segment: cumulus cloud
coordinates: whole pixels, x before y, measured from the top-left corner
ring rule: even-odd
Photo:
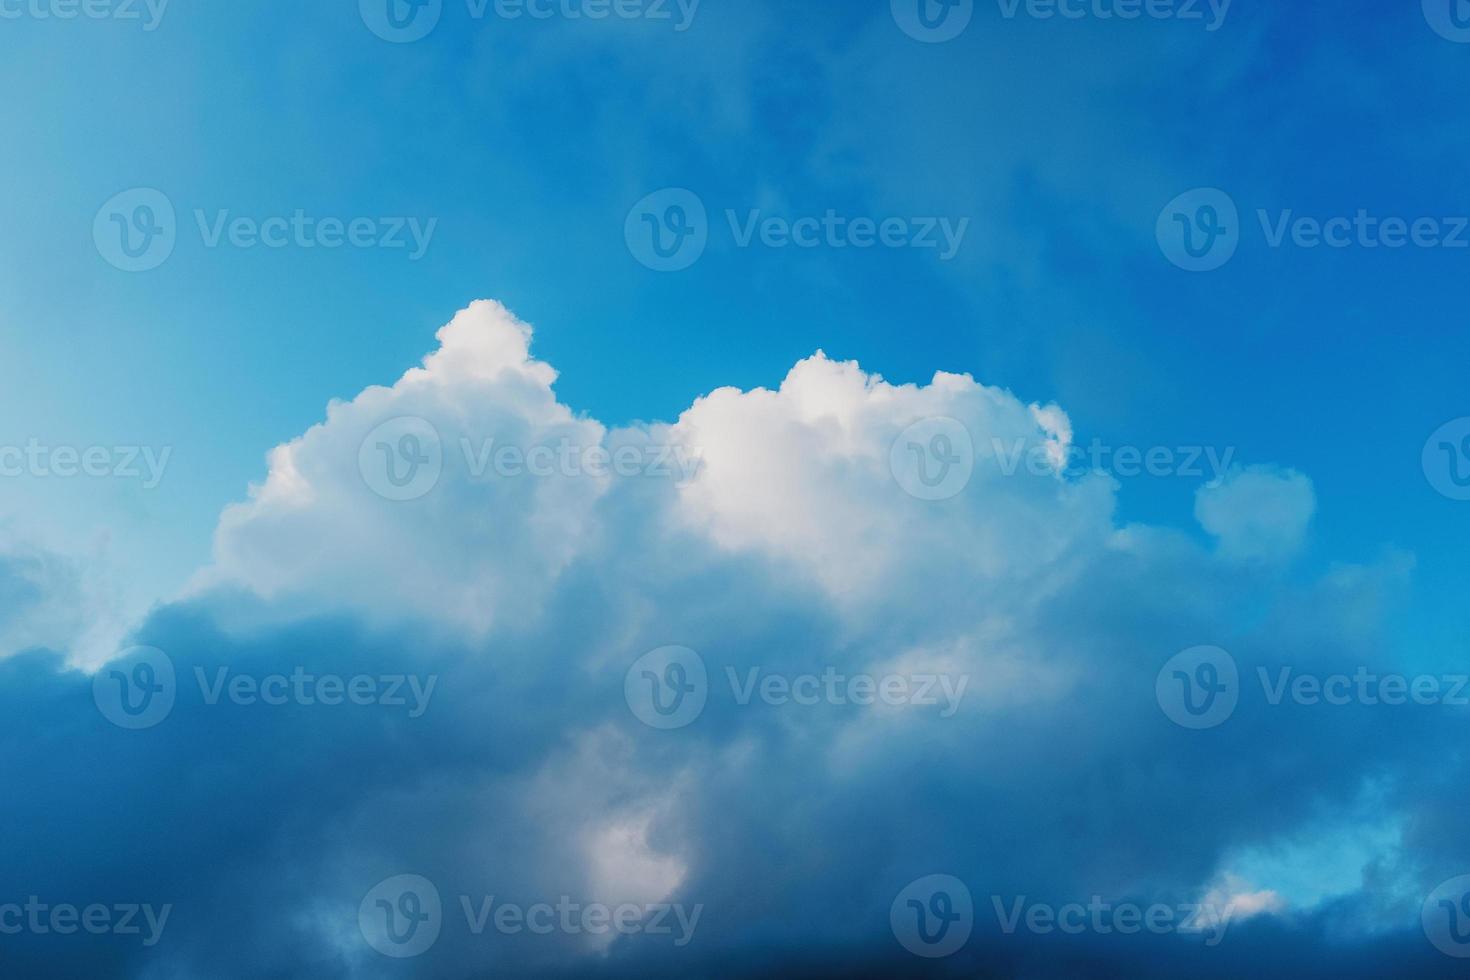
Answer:
[[[439,331],[440,348],[394,383],[329,406],[325,421],[270,454],[267,476],[220,519],[214,560],[187,599],[154,612],[135,638],[167,654],[178,680],[170,714],[143,731],[118,727],[94,706],[93,680],[36,654],[0,663],[0,749],[12,763],[14,835],[0,849],[0,879],[61,895],[119,895],[176,905],[167,937],[152,949],[25,940],[12,949],[23,968],[110,976],[609,976],[905,973],[920,969],[890,931],[889,905],[908,882],[939,871],[965,880],[976,897],[975,938],[939,971],[1065,976],[1076,962],[1110,962],[1129,975],[1229,975],[1318,946],[1328,909],[1298,903],[1272,879],[1239,879],[1231,860],[1352,807],[1371,783],[1377,807],[1428,827],[1458,805],[1453,786],[1402,773],[1421,745],[1448,732],[1454,713],[1272,705],[1243,688],[1232,718],[1208,732],[1175,726],[1156,701],[1157,673],[1178,650],[1209,643],[1229,650],[1243,679],[1281,662],[1345,669],[1383,659],[1368,611],[1388,605],[1402,570],[1340,568],[1296,592],[1262,580],[1225,545],[1300,536],[1300,476],[1238,475],[1200,518],[1223,542],[1217,554],[1181,530],[1117,524],[1113,481],[1002,466],[994,445],[1059,446],[1072,438],[1068,416],[955,373],[901,386],[820,354],[798,363],[775,389],[717,389],[669,423],[609,427],[559,402],[553,369],[530,356],[530,329],[497,303],[479,302]],[[1000,901],[1188,903],[1207,894],[1243,908],[1227,941],[1208,949],[1187,931],[1128,942],[1004,934],[990,908]],[[654,935],[474,931],[465,913],[496,902],[667,903],[701,910],[695,936],[684,946]],[[379,955],[359,927],[359,906],[377,883],[407,873],[432,881],[443,903],[442,930],[431,950],[404,962]],[[221,679],[299,676],[435,678],[426,709],[221,696]],[[1402,960],[1434,965],[1437,952],[1400,945],[1418,913],[1414,890],[1450,876],[1466,849],[1442,843],[1421,867],[1389,847],[1361,857],[1406,890],[1336,897],[1380,924]],[[640,657],[665,647],[692,651],[705,675],[700,711],[685,724],[661,727],[637,699]],[[954,703],[862,697],[852,678],[944,679]],[[1349,975],[1390,955],[1341,949],[1316,955]],[[103,672],[100,690],[134,675],[138,660]]]
[[[1294,470],[1258,465],[1232,469],[1220,483],[1200,488],[1196,495],[1195,514],[1205,530],[1219,539],[1220,551],[1227,556],[1247,560],[1269,560],[1290,557],[1300,549],[1316,507],[1315,491],[1310,479]]]

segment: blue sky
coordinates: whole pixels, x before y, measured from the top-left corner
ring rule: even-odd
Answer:
[[[65,688],[49,659],[95,666],[132,641],[188,648],[198,634],[269,664],[304,656],[296,628],[360,642],[391,664],[383,636],[425,635],[440,666],[481,647],[588,642],[594,613],[680,597],[683,639],[623,623],[650,647],[720,634],[692,612],[726,588],[758,610],[743,642],[826,649],[882,647],[879,615],[892,606],[891,645],[917,641],[918,581],[960,606],[972,595],[1051,604],[1016,650],[1133,649],[1150,669],[1192,644],[1238,642],[1241,664],[1309,663],[1337,648],[1342,662],[1441,672],[1464,667],[1469,503],[1438,492],[1422,458],[1432,432],[1465,415],[1470,336],[1457,317],[1470,240],[1461,100],[1470,58],[1444,3],[1160,4],[1167,16],[1113,17],[1122,0],[1041,6],[964,0],[962,32],[933,44],[905,33],[903,3],[767,2],[629,5],[643,16],[590,19],[576,2],[517,18],[449,0],[424,38],[397,44],[373,32],[374,1],[336,0],[277,10],[176,0],[126,16],[58,18],[48,0],[0,3],[0,168],[9,180],[0,211],[0,444],[169,450],[162,479],[66,478],[29,472],[0,478],[0,571],[17,577],[1,631],[16,684]],[[470,341],[435,334],[478,299],[504,304],[463,321],[504,339],[510,314],[534,328],[529,355],[558,371],[553,405],[536,371],[518,366],[531,431],[658,441],[662,422],[707,439],[706,453],[771,463],[672,505],[509,490],[496,511],[441,486],[432,517],[407,506],[365,516],[332,473],[352,466],[374,398],[409,406],[448,433],[503,398],[472,387],[427,399],[400,378],[439,346],[477,371],[510,370]],[[832,391],[866,405],[829,362],[851,362],[895,385],[928,385],[943,370],[1015,395],[992,410],[939,386],[910,404],[952,403],[977,442],[1056,439],[1055,425],[1026,421],[1025,407],[1058,406],[1073,445],[1213,450],[1239,467],[1212,509],[1199,494],[1211,474],[1082,478],[1034,495],[1009,484],[974,512],[1011,515],[1012,529],[959,519],[909,528],[932,561],[892,556],[895,505],[840,466],[777,466],[777,449],[819,454],[910,420],[875,420],[882,398],[809,441],[791,434]],[[1185,862],[1098,871],[1091,880],[1205,889],[1223,867],[1309,906],[1361,873],[1439,791],[1395,786],[1382,813],[1344,818],[1338,809],[1416,764],[1409,742],[1442,722],[1418,714],[1389,749],[1362,744],[1361,769],[1303,788],[1268,835],[1247,818]],[[742,245],[740,228],[764,217],[786,222],[827,215],[958,233],[954,248]],[[296,215],[403,229],[404,248],[210,245],[210,225]],[[702,254],[686,268],[656,272],[627,231],[635,204],[672,187],[689,191],[704,210]],[[1236,208],[1233,257],[1206,272],[1173,263],[1166,204],[1199,188],[1219,188]],[[143,187],[173,207],[173,252],[152,270],[125,272],[93,231],[112,227],[107,203]],[[1342,248],[1271,239],[1280,222],[1433,218],[1436,248],[1353,238]],[[613,590],[619,561],[690,506],[698,515],[685,586],[661,543]],[[1348,859],[1314,884],[1279,841],[1311,832],[1342,839]],[[366,540],[424,550],[384,568],[356,552],[355,527]],[[712,391],[773,389],[818,349],[826,354],[783,399]],[[677,822],[687,830],[740,790],[733,777]],[[573,621],[509,628],[500,602]],[[987,798],[969,784],[932,788],[956,813]],[[310,504],[270,450],[294,441]],[[1016,598],[1043,573],[1015,555],[1045,555],[1045,575],[1091,569]],[[1354,744],[1391,720],[1369,711],[1339,734]],[[813,946],[852,951],[860,933],[832,927]],[[956,872],[984,857],[960,843],[940,850]],[[1325,734],[1303,749],[1303,766],[1333,757]],[[849,603],[881,580],[871,622]],[[1085,887],[1041,872],[1037,891]],[[375,975],[349,957],[329,962],[344,975]],[[728,935],[791,937],[768,924]],[[969,623],[968,644],[1005,631]],[[455,864],[450,843],[423,864]],[[463,735],[455,713],[433,731]],[[483,598],[495,617],[463,616]]]

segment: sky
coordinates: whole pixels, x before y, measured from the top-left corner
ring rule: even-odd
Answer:
[[[1470,75],[1470,11],[1461,0],[1298,6],[1248,0],[607,0],[333,0],[278,10],[180,0],[0,0],[0,351],[0,773],[18,801],[0,857],[0,960],[27,975],[188,976],[774,975],[1219,976],[1289,968],[1296,975],[1455,974],[1470,897],[1462,833],[1470,488],[1469,334],[1455,318],[1470,238],[1459,93]],[[1014,903],[1087,904],[1231,909],[1228,926],[1151,930],[1002,928]],[[668,906],[674,933],[500,928],[469,912],[496,902]],[[6,902],[170,904],[155,943],[7,925]],[[429,946],[394,940],[392,924],[435,891]],[[1384,676],[1433,680],[1420,703],[1385,704]],[[364,704],[329,705],[322,677],[365,680]],[[909,685],[862,705],[853,676]]]

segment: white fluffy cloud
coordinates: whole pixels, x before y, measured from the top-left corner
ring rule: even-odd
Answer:
[[[1205,734],[1175,726],[1154,701],[1157,672],[1179,650],[1207,643],[1229,648],[1247,678],[1257,663],[1371,664],[1372,624],[1340,614],[1381,608],[1386,575],[1339,569],[1300,595],[1287,594],[1236,557],[1296,547],[1308,522],[1299,475],[1247,470],[1200,500],[1204,527],[1222,539],[1217,554],[1181,530],[1116,524],[1114,481],[1004,465],[1019,444],[1061,461],[1073,425],[1059,406],[1038,407],[963,375],[939,373],[926,385],[894,385],[820,353],[797,364],[775,390],[715,390],[668,424],[611,428],[557,401],[554,370],[530,356],[530,329],[496,303],[476,302],[439,332],[440,348],[395,383],[329,406],[326,421],[270,454],[267,478],[221,517],[215,555],[189,603],[157,615],[142,637],[187,664],[217,657],[340,671],[389,668],[443,674],[433,707],[415,722],[347,714],[329,722],[261,714],[221,732],[224,716],[182,706],[170,721],[231,775],[236,813],[255,814],[249,799],[292,799],[295,819],[258,826],[263,853],[311,854],[291,880],[291,902],[313,909],[303,943],[331,943],[347,976],[379,976],[381,964],[355,941],[351,916],[365,890],[391,873],[423,873],[445,889],[544,900],[564,893],[607,903],[676,900],[708,906],[694,957],[766,943],[892,948],[880,925],[897,890],[940,869],[993,893],[1053,899],[1238,897],[1256,916],[1271,916],[1292,899],[1268,873],[1237,882],[1229,858],[1297,830],[1307,814],[1357,798],[1365,782],[1395,767],[1401,746],[1356,715],[1263,714],[1246,696],[1231,722]],[[738,701],[736,681],[830,673],[965,678],[959,710],[828,701],[807,705]],[[643,653],[673,644],[696,650],[708,668],[708,705],[686,729],[648,727],[625,700],[625,677]],[[495,955],[509,966],[566,968],[618,949],[580,937],[518,940]],[[460,976],[485,948],[464,934],[446,936],[423,975]],[[1275,779],[1270,795],[1255,790],[1284,742],[1313,779]],[[276,894],[281,880],[234,880],[191,884],[192,893]],[[917,485],[906,466],[944,462],[967,481]],[[209,935],[178,962],[208,965]],[[375,776],[367,785],[349,762],[362,748]],[[1239,609],[1275,611],[1242,623]]]
[[[612,430],[558,402],[552,387],[556,372],[529,354],[530,329],[498,304],[482,300],[460,313],[439,333],[440,349],[390,387],[369,389],[350,402],[330,405],[327,420],[270,455],[270,473],[247,502],[226,510],[217,535],[216,564],[201,580],[205,585],[236,584],[286,605],[340,605],[373,616],[416,615],[483,634],[506,612],[536,608],[576,556],[596,549],[614,511],[624,539],[683,530],[727,550],[767,556],[846,603],[860,604],[897,589],[921,603],[953,602],[985,592],[1034,588],[1032,577],[1053,574],[1069,553],[1105,547],[1111,534],[1112,486],[1102,478],[1074,482],[1006,470],[996,447],[1054,446],[1070,437],[1070,424],[1058,408],[1039,409],[964,375],[938,373],[928,386],[895,386],[820,353],[795,365],[777,390],[720,389],[698,400],[674,423]],[[973,445],[974,475],[954,499],[927,502],[908,495],[895,477],[890,451],[906,427],[931,417],[959,420]],[[384,424],[403,418],[430,420],[442,448],[443,476],[418,499],[394,501],[376,494],[357,466],[364,439]],[[573,463],[551,463],[541,475],[498,466],[496,451],[511,450],[528,459],[533,447],[574,454]],[[636,450],[636,477],[588,463],[597,446],[613,461],[621,447]]]
[[[1246,560],[1270,560],[1290,557],[1301,548],[1316,507],[1316,498],[1311,480],[1296,471],[1266,466],[1233,469],[1218,485],[1204,487],[1197,491],[1195,513],[1202,526],[1218,539],[1222,553],[1230,557]]]

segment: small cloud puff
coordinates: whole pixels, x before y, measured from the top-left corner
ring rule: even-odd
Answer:
[[[1220,483],[1199,488],[1196,495],[1195,514],[1202,527],[1218,539],[1221,555],[1245,561],[1274,561],[1290,558],[1299,551],[1316,508],[1316,499],[1312,481],[1297,471],[1270,466],[1255,465],[1231,470]]]

